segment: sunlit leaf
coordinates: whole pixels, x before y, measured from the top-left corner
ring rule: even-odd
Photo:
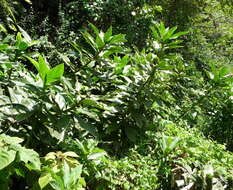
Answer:
[[[16,151],[12,150],[9,150],[0,148],[0,170],[4,169],[6,167],[14,161],[16,155]]]
[[[64,70],[64,64],[60,64],[55,67],[51,69],[47,72],[47,76],[46,80],[47,84],[54,82],[59,81],[62,76],[63,76]]]

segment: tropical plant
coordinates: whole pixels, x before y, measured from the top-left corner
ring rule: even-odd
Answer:
[[[0,5],[4,13],[0,25],[0,171],[0,188],[4,190],[13,189],[30,189],[34,190],[45,189],[69,189],[73,190],[90,189],[214,189],[229,189],[233,188],[232,171],[232,153],[227,151],[224,146],[208,139],[212,138],[226,144],[229,151],[233,143],[231,126],[232,120],[232,75],[231,56],[226,52],[231,52],[232,28],[229,22],[231,18],[229,6],[226,2],[198,0],[194,2],[182,1],[121,0],[113,1],[94,0],[90,1],[28,1],[14,1],[0,0]],[[33,38],[40,38],[35,41],[20,26],[24,26]],[[181,33],[180,28],[190,31]],[[168,27],[160,20],[166,20]],[[177,23],[180,27],[170,27]]]
[[[40,161],[39,154],[31,149],[27,149],[19,144],[23,142],[22,138],[8,136],[8,135],[1,134],[0,137],[0,185],[1,189],[6,190],[11,186],[12,188],[15,187],[14,181],[12,181],[13,176],[14,177],[28,177],[30,172],[32,176],[33,175],[33,171],[40,171],[41,167],[41,163]]]

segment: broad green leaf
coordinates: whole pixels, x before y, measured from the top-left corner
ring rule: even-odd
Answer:
[[[38,182],[41,189],[45,188],[52,180],[52,177],[50,173],[46,173],[44,174],[39,178]]]
[[[3,33],[7,34],[7,29],[2,25],[4,24],[0,24],[0,32],[5,32]]]
[[[84,101],[83,99],[81,103],[85,105],[89,105],[100,109],[104,109],[104,107],[97,101],[90,99],[84,99]]]
[[[40,72],[40,70],[39,63],[30,57],[26,56],[27,59],[34,65],[38,72]]]
[[[102,57],[107,58],[111,55],[117,53],[122,52],[125,50],[121,47],[119,46],[115,46],[113,47],[112,47],[106,50],[100,52],[99,56]]]
[[[64,188],[62,181],[63,182],[60,176],[56,176],[58,177],[54,180],[50,182],[50,184],[52,188],[52,189],[57,190],[65,190],[65,186]]]
[[[220,68],[219,71],[219,77],[221,78],[225,76],[231,72],[231,68],[228,66],[224,66]]]
[[[76,144],[81,151],[85,154],[88,154],[88,149],[87,151],[86,146],[84,146],[82,142],[77,139],[75,140]]]
[[[176,25],[175,27],[172,27],[172,28],[168,30],[167,34],[164,36],[163,41],[169,40],[174,33],[177,29]]]
[[[163,39],[167,32],[167,31],[163,22],[160,22],[160,23],[156,25],[156,27],[159,33],[160,38]]]
[[[55,99],[54,99],[57,104],[58,105],[60,110],[64,110],[66,107],[66,101],[63,95],[62,95],[58,93],[57,95],[56,93]]]
[[[15,171],[16,175],[21,177],[25,178],[25,173],[26,173],[24,169],[25,168],[20,168],[22,167],[18,168],[15,168]]]
[[[20,41],[17,45],[18,49],[22,51],[26,50],[29,46],[28,43],[24,42],[25,41]]]
[[[161,140],[160,141],[161,148],[164,153],[166,152],[168,146],[167,141],[167,137],[163,136]]]
[[[70,175],[71,173],[70,168],[66,161],[64,161],[63,164],[62,173],[63,171],[63,179],[65,188],[68,189],[70,186]]]
[[[9,46],[8,44],[0,44],[0,51],[3,50],[7,49]]]
[[[4,149],[0,147],[0,170],[4,169],[6,167],[10,164],[15,160],[16,152],[17,151]]]
[[[92,154],[88,155],[88,159],[91,160],[98,160],[104,156],[106,156],[107,155],[105,151],[103,149],[101,152],[97,152],[91,153]]]
[[[109,42],[110,44],[114,44],[126,42],[125,35],[123,34],[117,34],[119,35],[114,35]]]
[[[49,67],[47,63],[46,62],[45,58],[43,58],[40,54],[38,59],[39,63],[39,74],[43,81],[45,81],[45,78],[47,74],[49,71]]]
[[[92,135],[96,137],[98,137],[98,132],[95,126],[88,122],[78,117],[76,117],[76,118],[78,122],[77,124],[79,125],[77,126],[75,125],[77,129],[78,126],[86,130],[87,131]]]
[[[75,158],[80,157],[74,152],[66,152],[62,154],[65,156],[71,157]]]
[[[183,31],[185,32],[179,32],[172,35],[170,39],[175,39],[181,36],[185,35],[189,33],[188,31]]]
[[[177,137],[173,137],[175,138],[171,138],[171,142],[169,142],[169,151],[171,151],[176,147],[178,142],[179,142],[180,139]]]
[[[28,169],[33,170],[40,170],[41,164],[39,156],[39,154],[33,150],[24,148],[25,147],[20,147],[18,150],[18,152],[19,160],[24,162],[28,168]]]
[[[63,76],[64,70],[64,64],[60,64],[58,65],[50,70],[49,70],[47,74],[47,78],[46,83],[49,84],[53,82],[59,81],[62,76]]]
[[[67,58],[69,57],[61,53],[59,53],[59,55],[65,63],[67,65],[74,71],[75,71],[75,65],[69,60],[71,59]]]
[[[54,152],[49,152],[49,154],[48,152],[44,158],[46,159],[44,160],[55,160],[56,158],[56,153]]]
[[[99,31],[97,27],[90,23],[89,25],[95,33],[97,37],[99,35]]]
[[[159,27],[160,34],[164,34],[166,29],[164,24],[161,20]]]
[[[18,43],[22,41],[22,36],[20,32],[18,32],[16,36],[16,43]]]
[[[105,46],[104,39],[104,33],[102,31],[98,34],[100,35],[97,35],[96,39],[96,43],[98,48],[99,49],[103,48]]]
[[[127,64],[129,61],[129,56],[125,55],[127,56],[125,56],[121,59],[117,61],[120,62],[116,65],[115,69],[115,73],[118,74],[122,73],[122,72],[124,68]],[[115,58],[116,60],[116,57]]]
[[[50,183],[50,184],[54,190],[66,190],[65,186],[64,185],[64,181],[62,177],[63,176],[57,175],[57,174],[53,172],[54,173],[51,173],[53,179]]]
[[[83,109],[85,108],[81,109],[83,108],[79,108],[76,110],[76,114],[82,114],[88,116],[88,117],[93,119],[97,121],[99,121],[99,118],[97,114],[89,109]]]
[[[33,40],[31,38],[25,30],[23,30],[19,25],[18,28],[19,28],[22,35],[23,35],[24,39],[27,43],[29,43]],[[27,0],[27,1],[28,1],[29,0]]]
[[[104,33],[102,31],[100,32],[97,27],[96,27],[92,24],[90,22],[89,26],[92,28],[96,35],[96,41],[95,41],[98,48],[98,49],[102,49],[100,48],[104,47],[105,43],[104,42]],[[89,36],[89,41],[91,39]]]
[[[174,137],[162,136],[162,139],[161,137],[160,142],[161,148],[164,153],[168,153],[172,151],[177,145],[177,143],[178,143],[180,139],[178,137]]]
[[[112,25],[111,28],[110,26],[104,35],[104,40],[105,42],[109,42],[111,38],[112,34]]]
[[[79,185],[76,183],[78,183],[80,178],[81,178],[82,169],[82,165],[80,165],[76,166],[76,167],[71,169],[70,180],[71,186],[75,185],[75,186]],[[85,185],[85,184],[86,183],[82,184]]]
[[[150,29],[152,30],[152,34],[155,40],[159,40],[160,38],[159,33],[158,35],[157,29],[153,26],[151,26]]]
[[[56,138],[58,141],[58,143],[62,142],[64,140],[66,131],[66,128],[59,129],[55,129],[51,127],[47,127],[48,130],[50,135],[52,136],[50,137]],[[62,123],[65,123],[63,120]],[[58,124],[56,127],[58,128]],[[61,124],[60,122],[59,125]],[[67,127],[66,125],[65,127]]]
[[[24,140],[20,138],[16,137],[12,137],[4,134],[1,134],[0,137],[0,141],[4,141],[4,143],[9,144],[18,144],[23,142]]]
[[[22,99],[24,98],[23,95],[17,93],[17,90],[13,89],[9,87],[8,86],[8,90],[10,97],[12,103],[21,103]]]
[[[88,44],[89,44],[96,52],[97,48],[94,38],[86,31],[84,32],[82,32],[82,34]]]

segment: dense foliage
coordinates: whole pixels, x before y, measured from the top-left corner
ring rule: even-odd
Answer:
[[[195,1],[118,0],[110,1],[98,0],[90,1],[66,0],[62,1],[14,0],[0,0],[0,154],[0,189],[64,190],[141,189],[149,189],[214,190],[233,189],[233,131],[231,127],[233,119],[232,114],[233,107],[232,98],[233,81],[232,52],[233,28],[230,22],[232,18],[232,3],[223,0]]]

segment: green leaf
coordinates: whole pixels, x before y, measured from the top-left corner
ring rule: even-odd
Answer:
[[[19,25],[18,27],[23,36],[25,41],[28,43],[29,43],[33,40],[31,38],[25,30],[23,30]]]
[[[89,33],[85,31],[86,32],[82,32],[82,34],[88,44],[96,51],[97,50],[97,46],[94,39]]]
[[[102,32],[100,32],[98,36],[97,34],[96,41],[96,42],[98,49],[104,48],[103,47],[105,46],[104,39],[104,33]]]
[[[127,55],[125,56],[121,59],[117,61],[120,62],[116,65],[115,69],[115,73],[118,74],[122,73],[122,72],[124,68],[127,64],[129,61],[129,56]],[[115,58],[114,58],[116,62],[117,60],[116,56]]]
[[[189,33],[188,31],[183,31],[185,32],[179,32],[172,35],[170,39],[175,39],[181,36],[185,35]]]
[[[162,136],[161,140],[160,138],[160,143],[162,151],[165,153],[169,153],[176,147],[178,142],[179,142],[180,139],[178,137],[174,137]]]
[[[71,171],[70,173],[70,168],[66,161],[64,161],[63,164],[62,173],[63,171],[63,179],[65,188],[68,189],[70,185],[70,175]]]
[[[80,102],[84,105],[89,105],[100,109],[104,109],[103,105],[102,107],[101,104],[99,102],[91,99],[85,99]]]
[[[163,41],[169,40],[174,33],[177,29],[176,25],[175,27],[172,27],[172,28],[168,30],[167,34],[164,36]]]
[[[46,173],[40,177],[38,181],[39,185],[41,189],[45,188],[52,180],[52,177],[50,173]]]
[[[67,188],[64,187],[64,183],[62,182],[64,182],[61,176],[59,176],[54,173],[52,173],[52,177],[53,179],[50,183],[50,184],[54,190],[64,190]]]
[[[46,76],[47,74],[50,70],[48,64],[47,64],[45,59],[40,55],[39,54],[38,62],[31,58],[27,56],[26,57],[36,68],[42,80],[45,82]]]
[[[114,44],[126,42],[125,35],[123,34],[117,34],[119,35],[114,35],[109,42],[110,44]]]
[[[6,167],[10,164],[15,160],[16,152],[17,151],[11,150],[7,150],[0,147],[0,170],[4,169]]]
[[[69,152],[71,151],[63,153],[64,156],[72,157],[75,158],[80,157],[74,152]]]
[[[114,46],[116,47],[112,47],[104,51],[103,51],[98,55],[101,57],[108,58],[110,55],[115,54],[121,52],[125,51],[124,50],[123,48],[119,46]]]
[[[58,65],[50,70],[49,70],[47,74],[47,78],[46,83],[49,84],[53,82],[59,81],[62,76],[63,76],[64,70],[64,64],[60,64]]]
[[[180,140],[178,137],[173,137],[175,138],[172,138],[171,142],[169,144],[169,151],[172,151],[177,145]]]
[[[33,150],[24,148],[25,147],[20,147],[18,150],[18,152],[19,160],[24,162],[25,163],[27,168],[31,170],[40,170],[41,166],[40,157],[39,159],[39,154]]]
[[[104,42],[104,33],[99,31],[97,27],[96,27],[92,24],[90,22],[89,26],[92,28],[96,35],[96,39],[95,44],[96,42],[95,48],[97,45],[98,49],[102,49],[100,48],[104,47],[105,43]],[[92,41],[90,37],[89,35],[89,40],[91,40]],[[93,42],[92,44],[94,45]]]
[[[160,141],[161,148],[164,153],[166,152],[168,144],[167,146],[167,140],[166,139],[168,138],[163,136],[161,140]]]
[[[4,143],[9,144],[18,144],[24,141],[23,139],[17,137],[13,137],[3,134],[1,134],[0,137],[0,141],[4,141]]]
[[[29,47],[28,43],[24,42],[25,41],[20,41],[17,46],[19,50],[23,51],[27,49]]]
[[[98,137],[98,132],[95,126],[82,119],[78,117],[76,117],[76,118],[78,122],[77,121],[78,126],[84,129],[90,133],[92,135],[96,137]],[[75,124],[76,128],[77,128],[77,127]]]
[[[7,49],[9,46],[8,44],[0,44],[0,51],[3,50]]]
[[[57,104],[58,105],[60,110],[64,110],[66,107],[66,101],[63,95],[62,95],[58,93],[57,95],[56,93],[55,99],[54,99]]]
[[[77,187],[77,183],[78,183],[80,178],[81,178],[82,169],[82,165],[78,165],[77,167],[71,169],[70,181],[71,185],[76,185]]]
[[[45,58],[43,58],[40,54],[38,59],[39,63],[39,74],[43,81],[45,81],[46,74],[48,73],[49,69],[49,67],[47,63],[46,62]]]
[[[97,37],[99,35],[99,31],[97,27],[90,23],[89,25],[95,33]]]
[[[159,40],[160,38],[159,33],[158,35],[157,29],[153,26],[151,26],[150,29],[152,30],[152,34],[155,40]]]
[[[207,74],[210,79],[213,80],[214,78],[214,74],[212,72],[206,71]]]
[[[22,36],[20,32],[18,32],[16,36],[16,43],[18,43],[22,41]]]
[[[112,27],[113,26],[109,27],[107,31],[104,35],[104,40],[105,42],[109,42],[111,38],[112,34]]]
[[[40,71],[39,63],[30,57],[26,56],[27,59],[34,65],[38,72]]]
[[[89,154],[87,158],[90,160],[98,160],[104,156],[108,155],[107,154],[103,149],[102,151],[98,152],[91,153],[90,156]]]
[[[228,66],[222,66],[219,71],[219,77],[221,78],[227,75],[231,72],[231,68]]]
[[[75,70],[75,65],[69,60],[71,59],[67,58],[69,57],[63,54],[59,53],[59,55],[63,61],[64,61],[66,65],[70,67],[74,72]],[[74,45],[75,45],[75,44],[74,43]]]
[[[164,23],[163,24],[162,20],[158,26],[158,29],[160,33],[160,36],[163,37],[165,33],[166,29]]]
[[[7,29],[2,25],[4,24],[0,24],[0,32],[5,32],[3,33],[10,35],[7,33]]]

